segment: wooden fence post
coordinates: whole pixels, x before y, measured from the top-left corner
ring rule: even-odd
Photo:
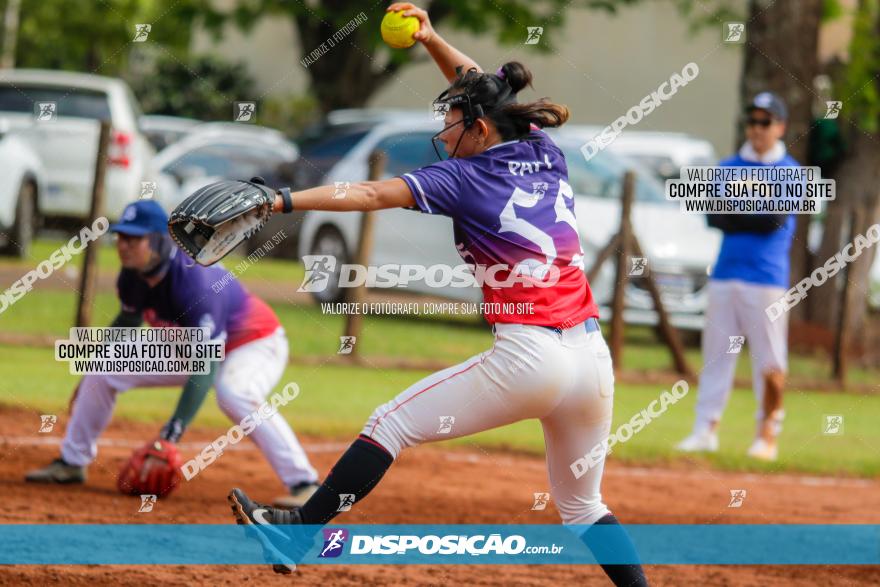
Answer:
[[[357,248],[354,258],[355,265],[368,266],[373,246],[374,216],[373,211],[362,212],[360,227],[360,231]],[[358,348],[356,343],[362,329],[362,315],[359,311],[347,315],[344,333],[344,337],[353,337],[350,354],[351,358],[357,358]],[[387,156],[381,151],[374,151],[369,158],[369,181],[379,181],[383,174]],[[352,290],[349,301],[354,303],[356,307],[361,308],[366,299],[366,286],[362,285]]]
[[[616,259],[616,275],[612,306],[612,311],[610,335],[610,349],[615,368],[619,370],[622,366],[623,355],[624,321],[625,288],[628,281],[628,259],[630,251],[632,228],[630,218],[635,188],[635,174],[630,170],[625,173],[623,181],[623,190],[621,206],[621,216]]]
[[[76,327],[86,327],[90,325],[97,278],[97,241],[93,241],[85,248],[83,264],[80,280],[79,296],[75,323]],[[110,134],[110,122],[104,119],[100,125],[90,209],[88,217],[89,226],[93,226],[95,221],[103,212],[107,151]]]
[[[843,286],[840,295],[832,361],[832,376],[842,388],[846,382],[846,374],[848,365],[847,356],[850,333],[850,279],[852,263],[846,265],[840,272],[843,279]],[[852,241],[860,224],[860,215],[858,206],[854,205],[850,217],[850,223],[849,240]]]

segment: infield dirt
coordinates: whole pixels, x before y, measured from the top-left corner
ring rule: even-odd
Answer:
[[[0,406],[0,523],[211,523],[234,523],[225,498],[230,486],[243,487],[256,501],[271,501],[283,488],[252,443],[242,442],[239,450],[231,450],[147,514],[138,513],[139,499],[120,495],[115,488],[115,475],[132,450],[156,434],[156,426],[114,420],[105,434],[87,484],[65,487],[24,484],[24,472],[55,459],[63,429],[61,422],[51,434],[37,434],[40,420],[38,412]],[[718,472],[698,463],[679,463],[666,468],[626,467],[611,461],[606,470],[602,493],[607,504],[624,523],[715,524],[741,523],[880,524],[880,483],[876,480],[820,478],[791,475],[758,475]],[[552,503],[544,511],[531,511],[533,492],[545,491],[548,485],[543,458],[513,452],[485,451],[475,446],[463,448],[425,446],[405,451],[377,489],[358,507],[336,519],[341,523],[534,523],[551,524],[560,522]],[[0,567],[0,585],[212,585],[472,585],[609,585],[600,568],[592,566],[443,566],[301,566],[293,577],[276,576],[268,566],[20,566]],[[646,569],[653,585],[726,585],[759,586],[792,585],[880,585],[880,566],[650,566]],[[324,475],[347,445],[349,438],[301,438],[320,473]],[[196,428],[188,432],[181,450],[186,459],[225,430]],[[748,490],[741,508],[729,508],[731,488]]]

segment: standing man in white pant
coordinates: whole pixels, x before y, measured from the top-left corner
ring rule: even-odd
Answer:
[[[138,327],[144,319],[153,327],[209,327],[212,339],[225,341],[225,361],[212,364],[209,374],[92,374],[84,376],[71,403],[71,416],[61,448],[61,457],[46,467],[27,473],[26,481],[49,483],[83,483],[86,478],[86,468],[97,455],[97,439],[110,421],[117,394],[138,387],[162,387],[182,385],[183,390],[173,415],[161,430],[159,438],[176,444],[202,404],[211,387],[215,386],[219,407],[235,424],[259,407],[280,380],[287,362],[288,346],[284,331],[272,309],[260,299],[248,292],[220,266],[208,268],[189,262],[167,235],[167,216],[159,204],[150,200],[140,200],[125,207],[120,222],[110,227],[117,236],[117,250],[122,266],[117,282],[121,311],[111,326]],[[317,475],[288,423],[277,413],[256,427],[250,435],[290,493],[279,499],[279,505],[290,507],[303,504],[317,487]]]
[[[743,342],[747,342],[752,362],[754,393],[758,404],[756,414],[756,436],[748,452],[748,456],[773,462],[778,456],[777,438],[781,430],[783,417],[782,396],[787,367],[787,314],[771,322],[765,309],[781,297],[789,286],[789,253],[795,229],[794,217],[783,214],[709,215],[709,225],[725,232],[721,248],[708,288],[709,296],[702,342],[704,365],[700,378],[695,423],[692,434],[676,446],[679,450],[689,452],[713,452],[718,450],[717,429],[733,385],[736,364]],[[787,152],[781,140],[785,133],[787,112],[784,102],[771,92],[757,94],[746,110],[746,141],[737,155],[723,161],[718,165],[734,167],[763,166],[800,166]]]

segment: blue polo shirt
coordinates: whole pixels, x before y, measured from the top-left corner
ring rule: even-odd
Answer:
[[[780,228],[766,234],[744,232],[724,234],[720,251],[712,275],[713,280],[738,280],[755,284],[788,288],[790,271],[790,251],[795,229],[795,218],[790,214]],[[738,155],[723,160],[718,165],[735,167],[758,166],[800,167],[799,163],[787,154],[773,165],[747,160]]]

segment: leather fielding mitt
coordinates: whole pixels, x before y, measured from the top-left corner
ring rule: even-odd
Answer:
[[[175,444],[165,440],[158,439],[148,443],[134,452],[130,458],[123,466],[118,477],[117,486],[122,494],[140,495],[150,494],[163,497],[169,494],[179,485],[182,475],[181,470],[183,460]]]
[[[170,234],[180,248],[201,265],[208,266],[219,261],[233,250],[242,242],[257,233],[271,217],[276,191],[262,183],[259,177],[250,181],[236,180],[226,180],[210,184],[200,189],[188,197],[171,212],[168,225]]]

